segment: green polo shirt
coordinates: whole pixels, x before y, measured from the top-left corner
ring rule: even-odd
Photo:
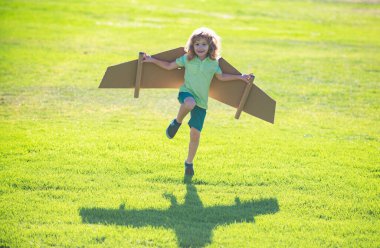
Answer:
[[[191,93],[195,99],[196,105],[207,110],[208,106],[208,97],[210,85],[213,77],[215,73],[221,74],[222,72],[217,60],[213,60],[207,57],[202,61],[196,56],[190,61],[187,60],[187,56],[186,54],[176,59],[176,63],[181,67],[185,67],[184,84],[180,87],[179,91]]]

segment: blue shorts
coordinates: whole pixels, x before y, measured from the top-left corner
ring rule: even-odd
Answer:
[[[194,128],[201,132],[204,122],[206,115],[206,109],[201,108],[196,105],[192,111],[191,112],[191,117],[188,123],[189,126]],[[194,96],[190,93],[186,92],[179,92],[178,97],[179,102],[182,104],[184,103],[185,98],[190,97],[192,97],[194,100]]]

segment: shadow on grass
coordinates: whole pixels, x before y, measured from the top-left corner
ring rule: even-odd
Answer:
[[[148,209],[142,210],[130,210],[126,209],[124,204],[120,205],[119,209],[85,208],[80,208],[80,213],[83,223],[101,224],[108,225],[120,225],[138,227],[151,226],[169,228],[174,229],[177,237],[179,247],[202,247],[212,242],[212,230],[219,225],[223,225],[242,222],[254,222],[254,217],[258,215],[269,214],[273,214],[279,211],[279,206],[277,200],[273,198],[256,200],[257,201],[240,202],[239,197],[235,198],[235,205],[204,207],[198,195],[197,190],[191,182],[191,177],[185,177],[184,181],[187,191],[184,204],[178,205],[175,195],[169,194],[164,194],[164,197],[171,201],[171,205],[169,209],[165,210]]]

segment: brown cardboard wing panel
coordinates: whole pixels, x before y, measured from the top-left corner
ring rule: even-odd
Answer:
[[[184,70],[180,69],[168,71],[150,63],[144,63],[142,71],[141,88],[178,88],[183,82],[184,74]],[[108,67],[99,87],[100,88],[134,88],[135,84],[138,60],[134,60],[128,62]],[[184,48],[182,47],[177,48],[153,55],[151,57],[170,62],[174,61],[177,58],[185,54]]]
[[[214,77],[210,86],[209,96],[219,101],[236,108],[238,107],[246,85],[246,83],[240,80],[228,81],[226,82],[220,81],[215,77]],[[237,75],[241,75],[241,73],[231,65],[227,61],[220,57],[219,61],[219,65],[221,68],[223,73],[225,73]]]
[[[269,122],[274,123],[274,119],[276,102],[271,98],[264,92],[254,84],[253,84],[249,95],[244,108],[243,107],[243,111],[247,113]],[[244,81],[238,80],[223,82],[218,80],[214,77],[210,87],[210,97],[233,107],[238,108],[241,99],[244,93],[245,87],[248,85]],[[225,73],[238,75],[242,74],[226,61],[222,58],[219,59],[219,64],[224,74]]]
[[[154,64],[149,63],[143,63],[143,69],[141,83],[141,88],[179,88],[183,84],[184,78],[184,69],[175,69],[169,71],[159,67]]]
[[[150,63],[144,63],[143,66],[142,84],[141,85],[142,88],[179,88],[183,84],[184,78],[184,69],[175,69],[169,71],[159,67],[157,65]],[[169,62],[171,62],[185,54],[183,46],[178,48],[174,49],[153,55],[151,56],[157,59]]]
[[[276,102],[271,98],[263,91],[254,84],[253,85],[252,87],[244,108],[243,107],[243,111],[247,113],[274,124],[274,120],[275,112]]]
[[[218,80],[214,77],[211,84],[210,89],[209,96],[221,102],[233,107],[238,108],[241,98],[244,92],[245,86],[248,84],[240,80],[238,80],[223,82]]]
[[[107,69],[104,75],[100,85],[99,88],[134,88],[136,74],[137,68],[137,60],[133,60],[133,61],[126,62],[121,64],[110,66]]]

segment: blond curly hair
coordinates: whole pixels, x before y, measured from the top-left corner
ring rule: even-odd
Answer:
[[[185,47],[185,51],[187,52],[187,58],[189,61],[193,59],[196,55],[194,49],[194,43],[201,38],[207,39],[206,40],[209,46],[209,49],[207,54],[212,60],[216,60],[220,57],[221,49],[221,39],[214,31],[210,29],[205,27],[201,27],[201,28],[196,29],[191,35],[188,40]]]

